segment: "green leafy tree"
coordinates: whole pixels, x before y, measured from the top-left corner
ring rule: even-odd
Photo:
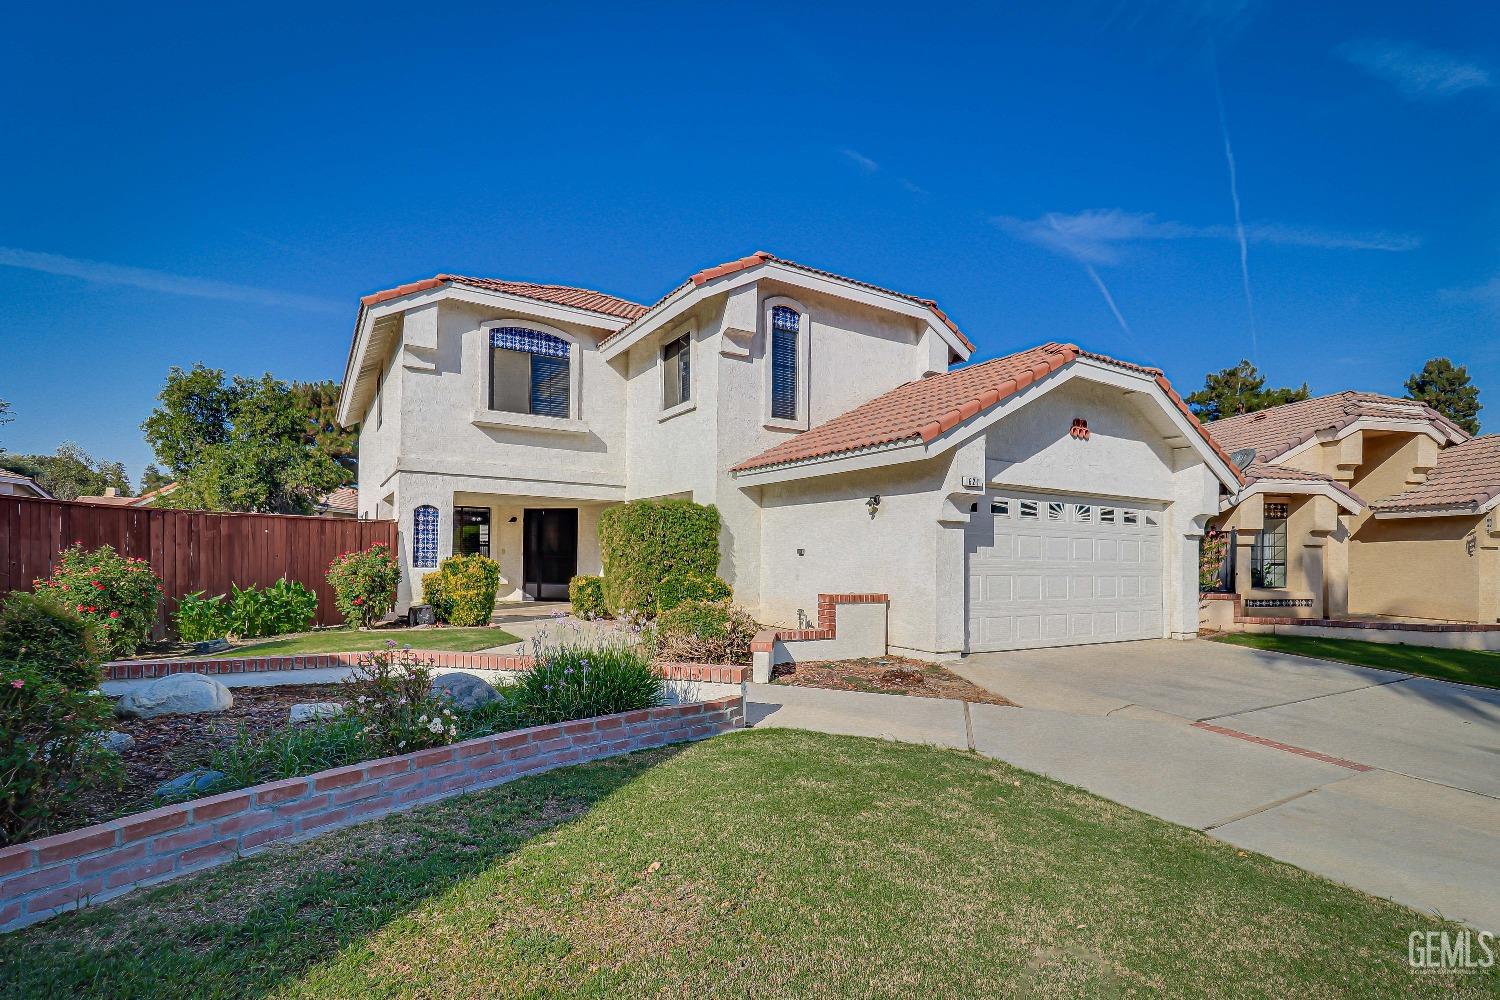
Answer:
[[[196,365],[188,372],[174,366],[159,397],[161,403],[141,427],[177,488],[162,498],[161,505],[193,509],[304,514],[313,512],[316,498],[352,480],[351,473],[311,441],[305,409],[288,386],[267,374],[257,379],[237,376],[227,382],[223,372]]]
[[[112,487],[121,495],[131,495],[131,486],[122,463],[96,460],[74,442],[64,442],[53,455],[5,455],[0,458],[0,467],[31,477],[54,497],[71,501],[80,496],[99,496]]]
[[[148,464],[143,471],[140,487],[142,494],[149,493],[171,484],[173,480],[170,476],[164,473],[154,464]]]
[[[290,391],[304,409],[308,425],[306,440],[352,472],[356,471],[358,429],[343,428],[337,421],[337,409],[341,388],[339,383],[330,380],[318,382],[291,382]]]
[[[1266,388],[1266,379],[1249,360],[1242,360],[1237,365],[1206,375],[1204,388],[1187,396],[1185,401],[1199,419],[1206,421],[1217,420],[1309,398],[1309,388],[1305,382],[1298,388]]]
[[[1453,364],[1447,357],[1429,359],[1421,371],[1414,374],[1404,383],[1408,398],[1425,403],[1471,434],[1478,434],[1480,429],[1478,414],[1482,407],[1479,401],[1479,389],[1472,384],[1466,366]]]

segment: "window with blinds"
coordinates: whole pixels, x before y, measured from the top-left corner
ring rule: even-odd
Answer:
[[[691,399],[691,364],[690,335],[686,333],[672,341],[663,348],[663,409],[669,409]]]
[[[524,328],[498,328],[490,330],[491,360],[490,408],[494,410],[567,418],[571,415],[571,347],[566,340],[540,331]]]
[[[801,316],[796,310],[783,306],[777,306],[772,309],[771,354],[771,414],[772,418],[794,420],[798,415],[797,383],[798,379],[798,338],[800,334]]]

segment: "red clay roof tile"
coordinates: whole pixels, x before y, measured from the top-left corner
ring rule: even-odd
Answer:
[[[1080,356],[1151,376],[1230,469],[1234,468],[1221,448],[1211,440],[1159,371],[1080,350],[1072,344],[1050,343],[1021,352],[907,383],[734,466],[731,472],[743,472],[848,453],[881,445],[932,440],[958,424],[996,405],[1002,400],[1067,365]]]
[[[360,301],[363,306],[368,307],[385,301],[448,284],[463,285],[571,307],[627,320],[637,319],[647,311],[646,307],[637,303],[593,290],[569,286],[473,277],[450,274],[439,274],[434,277],[410,283],[364,296]]]

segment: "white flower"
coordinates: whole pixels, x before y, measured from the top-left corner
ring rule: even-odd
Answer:
[[[406,740],[398,741],[398,749],[403,748],[406,744]]]
[[[435,734],[441,733],[443,729],[443,725],[441,721],[434,718],[428,726],[429,730]]]

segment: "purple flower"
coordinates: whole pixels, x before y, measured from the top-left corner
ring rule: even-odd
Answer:
[[[385,641],[386,647],[391,648],[397,647],[398,643],[394,640],[389,639]]]

